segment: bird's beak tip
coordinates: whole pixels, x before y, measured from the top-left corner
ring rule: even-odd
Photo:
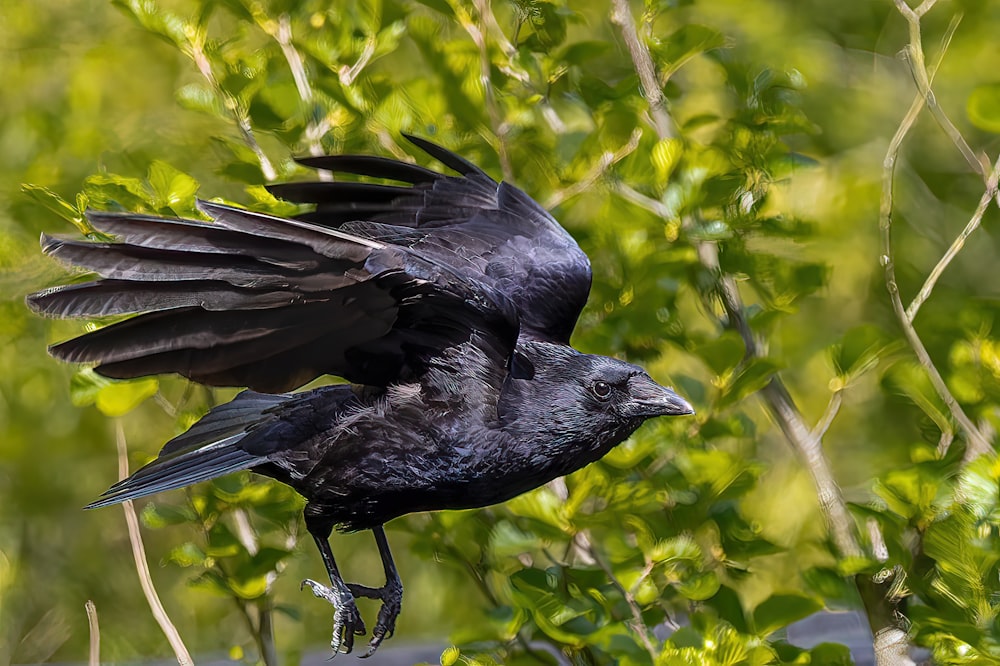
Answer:
[[[636,391],[640,394],[635,396],[644,409],[646,417],[693,415],[695,411],[691,404],[671,388],[660,386],[651,380]]]
[[[692,415],[696,413],[694,408],[685,399],[670,391],[673,395],[669,397],[662,415],[680,416],[685,415]]]

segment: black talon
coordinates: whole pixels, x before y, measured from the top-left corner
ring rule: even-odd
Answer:
[[[376,540],[386,575],[386,584],[379,588],[374,588],[357,584],[346,585],[354,598],[367,598],[379,600],[382,602],[372,634],[368,650],[361,658],[367,658],[374,654],[384,639],[389,638],[394,634],[396,621],[400,613],[403,593],[402,585],[391,555],[386,537],[383,528],[380,526],[372,530]]]
[[[313,536],[319,549],[331,581],[331,588],[310,579],[302,581],[303,588],[307,585],[311,588],[315,596],[325,599],[334,606],[333,634],[331,639],[332,658],[341,652],[348,654],[353,650],[355,635],[365,635],[366,628],[356,606],[355,598],[349,587],[343,580],[340,574],[327,539],[331,530],[329,526],[307,518],[307,528]]]

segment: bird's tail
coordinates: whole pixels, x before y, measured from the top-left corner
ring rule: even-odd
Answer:
[[[186,432],[169,441],[156,459],[113,486],[85,508],[97,508],[192,484],[266,463],[274,445],[282,440],[282,431],[289,427],[287,416],[297,410],[297,404],[313,402],[312,392],[296,395],[259,393],[247,390],[240,394],[232,401],[213,409]]]

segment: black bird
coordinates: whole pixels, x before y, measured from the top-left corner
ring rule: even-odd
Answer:
[[[331,585],[303,581],[334,606],[333,652],[351,652],[355,636],[366,632],[354,600],[356,596],[382,600],[368,654],[393,632],[403,591],[382,526],[394,518],[415,511],[474,508],[502,502],[597,460],[653,416],[691,414],[690,404],[635,365],[607,357],[582,354],[567,344],[592,284],[589,260],[570,235],[540,206],[517,187],[495,181],[472,163],[424,139],[405,138],[459,174],[451,177],[407,162],[359,154],[300,159],[304,166],[404,183],[308,182],[273,185],[270,191],[288,201],[316,205],[312,211],[288,220],[204,200],[198,204],[211,223],[128,213],[88,212],[92,226],[116,242],[42,238],[43,252],[99,275],[100,280],[58,287],[28,296],[31,309],[57,318],[138,315],[51,347],[52,355],[70,362],[96,364],[96,372],[115,379],[174,372],[206,385],[250,387],[164,446],[157,459],[109,489],[87,508],[104,506],[248,469],[286,483],[306,498],[305,522],[323,557]],[[327,540],[333,529],[374,531],[387,582],[379,589],[344,583]],[[337,375],[352,383],[286,394],[320,375]]]

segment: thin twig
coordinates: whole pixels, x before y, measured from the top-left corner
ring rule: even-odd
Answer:
[[[498,104],[491,80],[491,63],[487,40],[488,21],[487,16],[491,16],[490,0],[476,0],[475,4],[479,20],[478,24],[469,19],[461,22],[479,49],[480,81],[483,88],[487,112],[489,116],[492,129],[498,140],[498,152],[502,174],[505,180],[512,181],[514,173],[506,144],[506,137],[508,129]]]
[[[212,70],[210,62],[204,50],[204,35],[200,32],[190,37],[189,44],[191,51],[190,55],[199,71],[209,84],[215,93],[221,97],[226,107],[230,111],[244,142],[256,156],[265,179],[271,182],[278,176],[275,169],[254,136],[248,115],[239,100],[222,88]]]
[[[258,600],[257,604],[258,616],[258,647],[262,661],[267,666],[277,666],[279,663],[274,635],[274,612],[271,597],[267,595]]]
[[[916,10],[909,10],[904,0],[894,0],[907,22],[909,31],[910,43],[903,52],[917,88],[935,119],[969,164],[971,168],[985,180],[987,176],[987,170],[964,138],[938,103],[931,87],[931,78],[925,65],[920,24],[920,18],[935,4],[936,0],[927,0]],[[959,13],[952,17],[942,52],[946,50],[950,38],[961,19],[963,14]]]
[[[635,67],[645,96],[648,102],[653,125],[659,138],[663,139],[673,137],[675,133],[674,123],[666,108],[666,99],[660,87],[655,65],[649,50],[640,38],[627,0],[612,0],[611,21],[619,26]]]
[[[617,182],[615,185],[615,190],[621,197],[634,204],[645,209],[662,218],[669,218],[673,217],[673,213],[672,209],[660,201],[652,198],[636,190],[624,182]]]
[[[884,276],[892,307],[909,345],[913,350],[920,364],[925,370],[937,394],[966,433],[968,439],[965,460],[969,460],[992,450],[990,444],[964,412],[946,385],[915,329],[902,302],[895,274],[892,235],[893,188],[895,169],[902,143],[925,104],[926,97],[918,92],[892,138],[883,162],[882,185],[879,214],[879,224],[882,248],[881,262],[884,269]],[[911,24],[911,40],[913,34],[911,17],[915,12],[901,0],[896,0],[897,8]],[[919,34],[919,21],[915,32]]]
[[[631,623],[632,628],[637,634],[644,647],[649,654],[653,663],[657,662],[659,653],[653,642],[654,638],[642,616],[642,612],[633,594],[625,588],[608,564],[600,557],[592,545],[588,545],[588,550],[591,557],[605,573],[611,583],[623,597],[631,612],[633,619]]]
[[[305,129],[305,137],[309,153],[315,157],[324,154],[321,142],[322,138],[331,128],[328,116],[318,117],[313,90],[308,77],[302,57],[293,44],[290,18],[288,14],[281,14],[273,30],[264,29],[277,41],[291,72],[300,98],[310,118]],[[317,173],[320,180],[332,180],[332,174],[328,171],[322,170]],[[266,23],[269,28],[273,22]]]
[[[854,524],[821,446],[821,441],[813,437],[800,412],[777,373],[772,380],[761,392],[765,404],[787,439],[799,453],[810,472],[816,485],[821,508],[828,522],[835,545],[841,556],[860,556],[863,552],[854,533]],[[612,0],[612,21],[619,25],[631,55],[645,95],[654,114],[654,126],[660,139],[671,138],[674,125],[668,115],[658,86],[654,62],[648,49],[638,36],[627,0]],[[713,242],[695,241],[695,245],[701,264],[717,278],[717,292],[725,309],[728,325],[738,331],[744,342],[747,359],[763,356],[744,313],[744,306],[735,281],[731,276],[722,272],[718,258],[718,246]],[[627,188],[623,192],[641,201],[644,196]]]
[[[822,439],[836,417],[842,404],[842,390],[835,390],[831,396],[823,415],[811,431],[810,435],[818,441]]]
[[[194,663],[179,633],[167,614],[159,598],[152,581],[140,532],[138,520],[132,500],[127,500],[122,503],[134,560],[142,589],[154,617],[172,648],[179,664],[185,666]],[[127,443],[121,421],[117,419],[115,423],[119,470],[119,480],[124,480],[128,475]]]
[[[609,168],[623,159],[637,149],[642,133],[641,129],[635,128],[631,134],[628,142],[616,151],[607,151],[603,153],[588,173],[582,178],[569,187],[556,191],[546,201],[544,205],[547,209],[552,209],[569,199],[578,195],[589,189],[606,173]]]
[[[100,666],[100,632],[96,606],[92,600],[88,600],[85,604],[85,608],[88,620],[89,634],[89,647],[88,666]]]
[[[923,285],[906,310],[906,318],[912,323],[921,306],[931,294],[938,280],[946,268],[963,248],[967,239],[979,227],[983,217],[992,200],[998,193],[998,178],[1000,178],[1000,156],[999,156],[988,176],[986,188],[973,215],[967,224],[948,249],[928,276]]]

